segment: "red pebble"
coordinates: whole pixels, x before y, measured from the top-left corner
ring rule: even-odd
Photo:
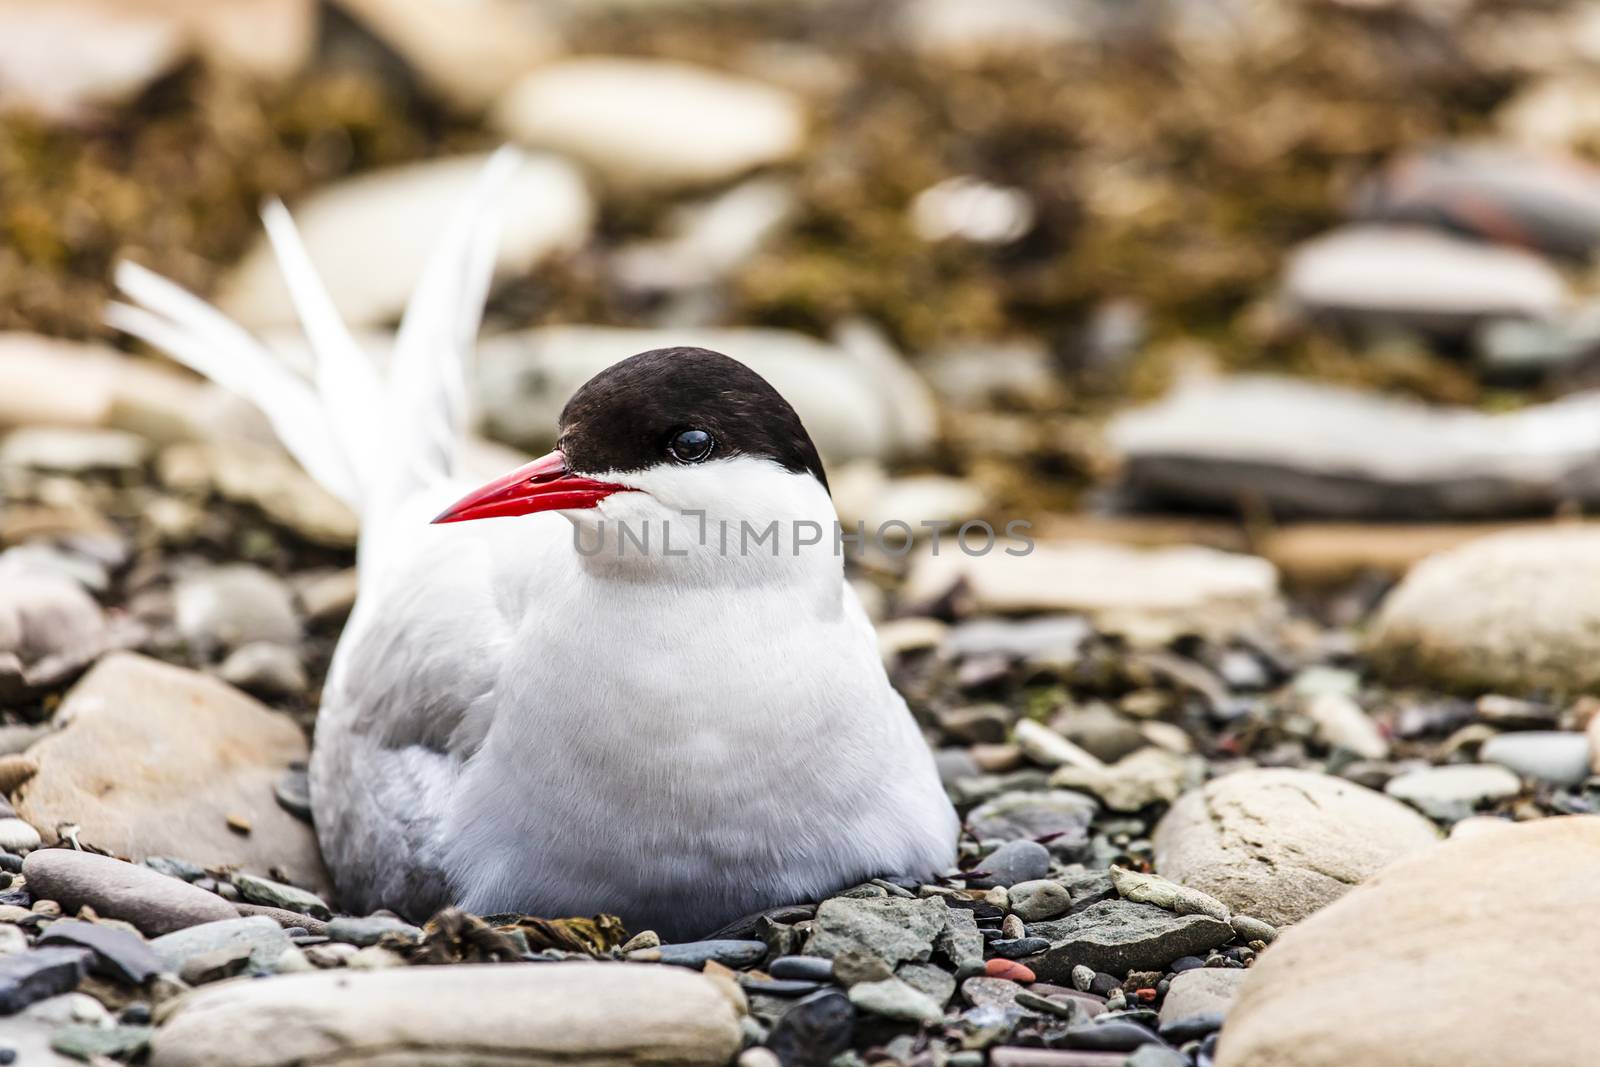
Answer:
[[[1146,1003],[1153,1003],[1157,995],[1157,990],[1153,988],[1140,988],[1135,991],[1137,998]]]
[[[1033,983],[1036,977],[1033,971],[1024,965],[1011,960],[997,958],[987,961],[984,972],[990,977],[1005,979],[1021,983]]]

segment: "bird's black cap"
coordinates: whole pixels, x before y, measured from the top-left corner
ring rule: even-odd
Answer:
[[[639,471],[665,463],[693,462],[697,451],[680,448],[687,431],[701,431],[711,436],[710,450],[701,460],[741,456],[769,459],[793,473],[809,472],[827,489],[827,481],[818,452],[794,409],[763,377],[735,359],[703,348],[677,347],[651,350],[622,360],[588,380],[570,399],[560,415],[560,446],[573,470],[589,473]]]

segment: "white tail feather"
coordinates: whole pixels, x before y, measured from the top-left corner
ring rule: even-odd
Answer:
[[[260,407],[289,451],[319,483],[365,514],[392,505],[410,489],[449,477],[467,417],[467,366],[491,281],[499,230],[498,196],[521,157],[510,148],[495,152],[446,228],[406,307],[387,383],[346,328],[315,269],[286,208],[274,201],[262,210],[268,235],[316,361],[315,387],[219,311],[177,285],[130,261],[118,264],[115,283],[131,303],[111,303],[106,312],[107,323],[142,340]]]

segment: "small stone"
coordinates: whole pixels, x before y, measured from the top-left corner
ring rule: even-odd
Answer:
[[[976,877],[968,877],[969,884],[979,888],[999,886],[1003,887],[1044,878],[1049,869],[1051,854],[1046,847],[1031,840],[1013,840],[1005,843],[980,861]]]
[[[1218,900],[1202,892],[1182,886],[1161,877],[1132,871],[1113,865],[1110,869],[1110,878],[1119,895],[1127,900],[1152,904],[1179,915],[1200,914],[1226,921],[1229,917],[1229,909]]]
[[[654,930],[645,930],[633,936],[621,946],[619,951],[625,954],[639,950],[659,948],[662,943],[660,936]]]
[[[956,979],[947,971],[940,967],[930,964],[908,963],[901,966],[896,972],[897,978],[926,995],[942,1009],[954,995],[956,988]]]
[[[985,965],[984,972],[987,977],[1002,979],[1022,984],[1031,983],[1036,980],[1035,972],[1026,965],[1008,959],[989,959]]]
[[[1014,914],[1008,914],[1002,922],[1002,936],[1007,939],[1020,939],[1026,936],[1025,926],[1022,919]]]
[[[237,917],[235,910],[220,897],[140,865],[69,849],[42,849],[30,853],[22,867],[30,889],[36,896],[57,901],[72,912],[87,904],[100,916],[128,921],[148,936],[157,936],[200,923]]]
[[[995,957],[1007,960],[1018,960],[1046,950],[1050,944],[1048,939],[1024,936],[1016,939],[998,939],[990,942],[988,947]]]
[[[881,981],[893,976],[894,969],[881,958],[870,952],[859,949],[849,949],[836,954],[831,963],[831,975],[834,980],[847,987],[864,982]]]
[[[857,1009],[893,1019],[928,1024],[937,1023],[943,1016],[942,1009],[929,997],[896,977],[880,981],[860,983],[849,988],[849,1000]]]
[[[93,968],[118,980],[140,986],[162,969],[162,962],[142,936],[125,929],[77,920],[62,920],[52,923],[40,936],[37,942],[41,945],[57,943],[86,948],[95,953]]]
[[[1466,818],[1482,805],[1516,796],[1522,790],[1522,783],[1516,774],[1502,766],[1482,764],[1460,764],[1419,769],[1390,779],[1385,788],[1386,794],[1411,805],[1430,817],[1447,822]]]
[[[194,958],[232,945],[245,945],[251,965],[264,970],[291,946],[289,935],[272,919],[262,916],[250,916],[198,924],[154,939],[150,944],[167,972],[180,973],[185,965]]]
[[[86,973],[93,954],[89,950],[75,947],[45,947],[0,957],[0,1015],[14,1014],[36,1001],[75,989]]]
[[[805,948],[805,954],[832,957],[850,949],[861,949],[879,956],[892,967],[906,961],[925,962],[933,952],[933,945],[946,928],[948,907],[938,899],[911,900],[884,897],[875,899],[836,898],[825,901],[819,906],[814,921],[814,931]]]
[[[714,962],[733,969],[741,969],[759,962],[768,953],[766,942],[750,940],[708,940],[678,944],[664,944],[660,948],[649,951],[653,960],[663,963],[698,969],[705,967],[707,963]]]
[[[38,761],[19,753],[0,755],[0,797],[11,794],[22,784],[34,776],[38,770]]]
[[[1182,757],[1163,749],[1151,747],[1139,750],[1111,765],[1097,768],[1062,767],[1051,775],[1050,785],[1085,791],[1097,795],[1110,810],[1121,812],[1136,812],[1153,803],[1170,803],[1181,794],[1189,767]]]
[[[777,1055],[768,1048],[757,1046],[743,1050],[735,1061],[737,1067],[781,1067],[781,1062]]]
[[[1082,846],[1087,840],[1087,829],[1098,807],[1093,799],[1080,793],[1063,790],[1053,790],[1048,792],[1006,792],[981,804],[968,814],[966,822],[969,831],[975,839],[1007,841],[1055,836],[1048,847],[1059,854],[1062,840]]]
[[[1009,889],[1010,909],[1014,914],[1027,922],[1053,919],[1067,912],[1072,904],[1070,893],[1060,883],[1045,879],[1040,879],[1018,883]]]
[[[1113,1018],[1105,1018],[1096,1022],[1072,1027],[1066,1033],[1064,1038],[1068,1046],[1081,1049],[1129,1052],[1145,1044],[1160,1043],[1158,1035],[1142,1026],[1128,1020]]]
[[[1484,762],[1507,767],[1524,777],[1562,787],[1571,787],[1581,784],[1590,774],[1588,740],[1583,733],[1560,731],[1528,731],[1498,735],[1485,742],[1479,750],[1479,758]]]
[[[28,852],[39,847],[42,842],[41,835],[31,824],[19,818],[13,817],[0,817],[0,849],[15,853]]]
[[[190,985],[200,985],[236,976],[245,972],[250,966],[254,949],[248,941],[233,941],[216,948],[195,954],[184,960],[178,972],[183,981]]]
[[[826,983],[833,981],[833,962],[823,958],[807,956],[787,956],[774,959],[765,967],[766,972],[776,979],[813,981]]]
[[[990,1067],[1124,1067],[1127,1058],[1123,1053],[1076,1050],[1016,1047],[997,1047],[991,1050],[989,1057]]]
[[[1386,759],[1389,754],[1389,743],[1377,725],[1355,700],[1342,693],[1326,692],[1314,696],[1306,706],[1306,715],[1315,726],[1317,738],[1330,748],[1348,751],[1365,759],[1378,760]]]
[[[423,933],[421,929],[402,920],[387,916],[376,915],[365,917],[342,916],[329,921],[326,935],[333,941],[365,946],[376,944],[385,937],[397,937],[410,941],[420,941]]]
[[[1047,726],[1030,719],[1019,720],[1014,729],[1014,739],[1026,755],[1035,762],[1047,767],[1073,767],[1094,770],[1104,767],[1101,761]]]
[[[1188,1016],[1170,1023],[1163,1023],[1159,1028],[1160,1036],[1166,1041],[1182,1044],[1189,1041],[1201,1039],[1220,1030],[1226,1018],[1222,1013],[1206,1013]]]
[[[108,1027],[74,1024],[62,1028],[51,1034],[50,1049],[76,1059],[91,1062],[100,1062],[101,1058],[128,1059],[146,1048],[154,1029],[146,1025],[117,1025]]]
[[[846,995],[834,990],[823,990],[802,999],[785,1012],[773,1029],[766,1043],[785,1067],[816,1067],[827,1064],[848,1047],[856,1020],[856,1009]]]
[[[191,646],[207,653],[217,646],[233,650],[258,641],[293,647],[300,638],[300,627],[287,586],[273,574],[251,565],[232,564],[189,573],[178,580],[174,592],[178,629]]]
[[[1160,1020],[1163,1026],[1197,1016],[1225,1015],[1236,997],[1240,986],[1249,972],[1243,969],[1221,968],[1203,968],[1183,972],[1172,979],[1160,1011]]]
[[[1093,968],[1083,965],[1077,965],[1072,967],[1069,973],[1070,980],[1074,988],[1083,992],[1089,991],[1095,979],[1096,974]]]
[[[254,641],[237,648],[229,654],[218,669],[218,675],[229,683],[263,698],[281,698],[301,695],[308,689],[309,681],[295,649],[267,641]]]
[[[1047,980],[1068,979],[1074,967],[1083,964],[1105,972],[1122,973],[1135,969],[1163,969],[1174,959],[1203,952],[1230,942],[1234,935],[1228,924],[1204,915],[1178,916],[1150,905],[1121,900],[1101,902],[1063,919],[1029,925],[1030,935],[1050,938],[1053,947],[1028,962],[1037,975]]]
[[[254,903],[279,908],[324,920],[330,919],[332,913],[327,904],[315,894],[298,887],[248,874],[236,874],[231,881],[245,899]]]

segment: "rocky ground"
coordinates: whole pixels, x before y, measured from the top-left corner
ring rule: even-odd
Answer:
[[[744,1067],[1205,1067],[1568,1067],[1589,1062],[1600,818],[1600,533],[1575,519],[1600,496],[1593,250],[1600,241],[1600,177],[1578,160],[1600,145],[1600,16],[1583,6],[1506,3],[950,3],[484,5],[471,19],[435,4],[267,2],[39,6],[0,2],[0,890],[0,1063],[296,1064],[625,1062]],[[379,353],[435,231],[488,147],[509,136],[534,150],[515,187],[475,386],[485,468],[544,444],[564,397],[612,359],[663,343],[704,343],[747,359],[793,400],[825,454],[846,520],[1032,520],[1031,555],[872,551],[849,570],[966,826],[959,863],[934,884],[877,880],[673,945],[607,916],[345,915],[331,898],[310,827],[303,767],[328,659],[354,598],[354,517],[293,466],[247,406],[128,347],[101,322],[114,260],[130,256],[206,292],[291,361],[304,358],[252,214],[263,194],[287,196],[341,308]]]

